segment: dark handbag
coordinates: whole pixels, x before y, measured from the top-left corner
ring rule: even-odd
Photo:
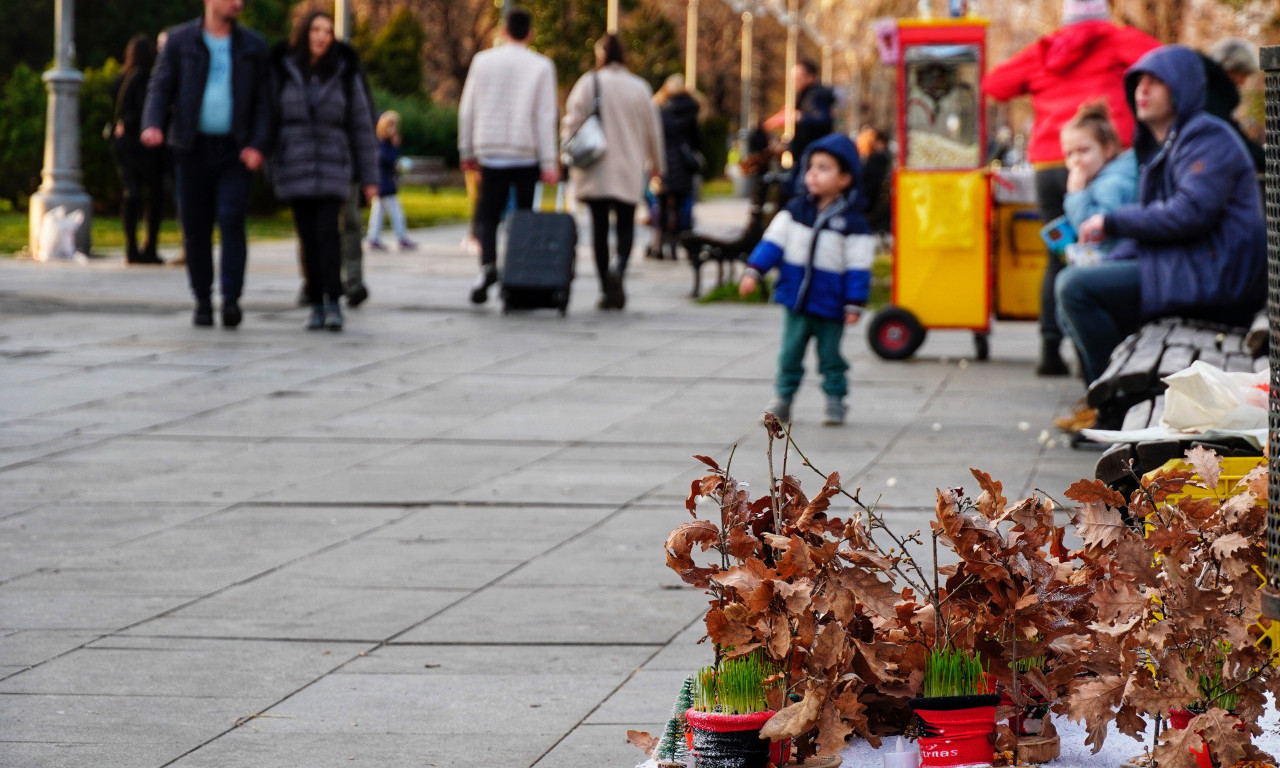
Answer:
[[[599,112],[599,96],[598,75],[593,71],[593,105],[591,113],[570,138],[563,143],[561,155],[563,163],[576,168],[586,168],[592,165],[602,157],[607,149],[607,144]]]
[[[689,144],[685,144],[680,147],[681,158],[687,171],[692,175],[702,175],[705,170],[706,161],[702,154],[696,150]]]

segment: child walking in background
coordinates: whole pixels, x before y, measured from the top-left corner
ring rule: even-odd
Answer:
[[[1060,133],[1065,163],[1068,169],[1067,192],[1064,202],[1065,217],[1077,232],[1086,219],[1095,214],[1106,214],[1124,205],[1137,203],[1138,170],[1133,150],[1122,151],[1122,145],[1105,100],[1084,103]],[[1065,253],[1071,265],[1089,266],[1106,259],[1114,244],[1113,239],[1099,243],[1071,243],[1066,246]]]
[[[811,144],[802,160],[803,180],[807,194],[796,196],[776,215],[750,258],[739,288],[743,296],[755,291],[762,275],[777,267],[778,273],[773,299],[784,307],[783,333],[775,383],[775,397],[765,410],[784,422],[790,421],[792,400],[804,376],[804,357],[810,340],[814,338],[826,401],[823,424],[836,425],[845,423],[848,364],[840,350],[844,326],[858,323],[868,296],[875,240],[863,214],[864,205],[859,198],[860,161],[853,141],[841,134],[831,134]]]
[[[385,210],[389,216],[401,250],[415,250],[418,244],[408,238],[404,213],[398,197],[398,164],[400,157],[400,114],[393,110],[388,110],[379,117],[376,127],[376,135],[379,142],[378,154],[379,194],[371,202],[368,230],[369,246],[376,250],[387,250],[380,240]]]

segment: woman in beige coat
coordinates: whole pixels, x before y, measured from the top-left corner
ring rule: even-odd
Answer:
[[[591,213],[594,253],[602,291],[600,309],[622,309],[625,304],[623,277],[634,239],[636,206],[642,200],[648,178],[661,176],[664,171],[664,154],[659,113],[652,101],[652,91],[647,83],[626,68],[623,48],[617,35],[607,34],[595,44],[597,69],[584,75],[573,87],[568,97],[561,135],[567,140],[591,114],[598,87],[599,111],[607,147],[603,157],[587,168],[571,170],[570,178],[577,199],[587,205]],[[608,242],[611,214],[614,218],[617,253],[616,263],[610,265]]]

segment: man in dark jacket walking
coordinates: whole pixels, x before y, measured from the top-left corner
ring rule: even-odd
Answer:
[[[1124,86],[1139,122],[1133,146],[1140,166],[1139,203],[1088,218],[1079,229],[1081,243],[1121,237],[1109,260],[1093,267],[1068,267],[1055,281],[1060,319],[1081,352],[1086,379],[1093,381],[1104,371],[1113,348],[1144,321],[1163,316],[1187,316],[1246,326],[1264,302],[1266,289],[1265,225],[1252,162],[1240,138],[1228,124],[1204,112],[1206,80],[1200,56],[1189,48],[1170,44],[1145,54],[1126,74]]]
[[[194,325],[213,326],[212,293],[212,234],[215,221],[221,234],[220,283],[223,297],[222,322],[227,329],[237,327],[243,318],[239,304],[247,256],[245,221],[252,174],[262,165],[269,138],[269,108],[264,87],[268,81],[267,45],[260,35],[237,24],[244,0],[204,0],[204,16],[168,30],[168,39],[150,81],[143,116],[142,144],[155,148],[166,142],[173,149],[177,192],[189,280],[196,302]]]

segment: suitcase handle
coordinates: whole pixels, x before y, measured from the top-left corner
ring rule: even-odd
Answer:
[[[556,191],[552,212],[562,213],[566,211],[566,191],[567,183],[562,175],[561,181],[556,184]],[[541,211],[545,209],[543,203],[544,197],[543,190],[544,186],[543,182],[539,181],[535,187],[534,199],[536,203],[534,210]]]

